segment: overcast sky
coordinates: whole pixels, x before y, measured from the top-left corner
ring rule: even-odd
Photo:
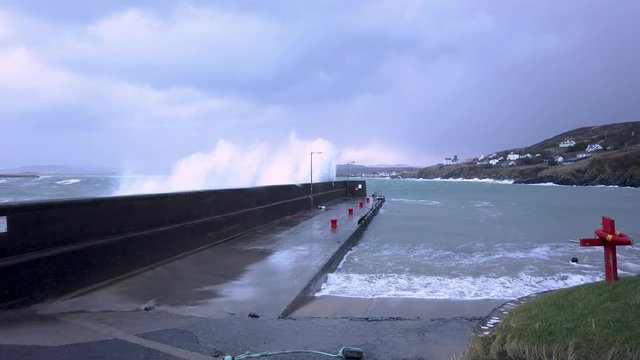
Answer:
[[[577,127],[607,123],[640,120],[640,1],[344,1],[138,1],[63,1],[20,0],[0,2],[0,168],[39,164],[94,165],[139,171],[160,171],[193,154],[212,151],[220,139],[240,147],[284,144],[294,136],[301,141],[327,141],[335,148],[335,162],[354,161],[363,164],[393,164],[430,165],[456,153],[462,158],[532,143]]]

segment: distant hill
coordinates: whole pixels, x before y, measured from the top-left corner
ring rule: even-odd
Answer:
[[[386,165],[366,166],[355,164],[351,164],[348,166],[345,164],[340,164],[336,166],[336,176],[345,177],[348,175],[354,177],[385,177],[408,178],[413,178],[417,177],[419,168],[406,165]]]
[[[77,167],[58,165],[33,165],[29,166],[26,166],[8,169],[0,170],[0,174],[5,175],[79,175],[100,175],[115,174],[115,170],[93,166],[89,166]]]
[[[565,185],[612,185],[640,187],[640,121],[579,128],[563,133],[530,146],[500,151],[461,163],[448,165],[435,165],[419,170],[418,176],[424,178],[488,178],[504,180],[514,180],[519,183],[542,183],[549,182]]]

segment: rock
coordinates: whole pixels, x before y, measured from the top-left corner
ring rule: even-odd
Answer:
[[[260,317],[259,314],[252,312],[251,311],[248,315],[249,317],[254,318],[258,318]]]
[[[571,260],[572,263],[578,263],[578,258],[576,257],[572,257]]]

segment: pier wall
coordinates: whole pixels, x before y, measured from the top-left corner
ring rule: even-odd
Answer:
[[[0,217],[6,217],[6,231],[0,233],[0,309],[25,306],[123,276],[206,246],[230,240],[268,223],[346,196],[366,196],[366,182],[350,180],[348,184],[344,181],[314,183],[312,199],[309,184],[268,186],[238,189],[210,190],[174,193],[1,204]]]

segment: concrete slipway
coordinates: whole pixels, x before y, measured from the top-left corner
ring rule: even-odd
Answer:
[[[313,305],[313,292],[322,281],[324,274],[334,268],[345,253],[358,239],[366,226],[359,226],[358,221],[369,212],[368,223],[374,215],[373,202],[360,209],[354,198],[329,204],[326,208],[303,212],[268,225],[240,238],[199,251],[122,280],[84,290],[67,297],[25,309],[0,312],[0,359],[208,359],[251,352],[297,349],[314,349],[336,354],[343,345],[363,348],[366,359],[410,358],[445,359],[462,350],[477,323],[495,304],[488,303],[467,312],[464,304],[417,301],[398,301],[392,306],[378,306],[374,312],[369,305],[347,305],[343,312],[340,308],[345,302],[324,299],[324,305]],[[322,357],[305,355],[283,355],[269,358],[296,359],[313,359]],[[338,218],[338,228],[333,230],[329,226],[331,218]],[[356,303],[369,304],[369,299],[356,299]],[[350,207],[356,211],[352,217],[347,214]]]

